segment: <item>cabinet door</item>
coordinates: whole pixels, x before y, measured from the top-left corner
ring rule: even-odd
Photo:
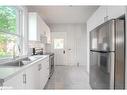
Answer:
[[[40,87],[42,90],[45,86],[48,80],[49,76],[49,59],[47,58],[43,60],[42,59],[41,64],[40,77]]]
[[[43,21],[43,18],[42,21],[42,26],[43,30],[42,28],[43,32],[43,37],[47,37],[45,38],[43,39],[46,39],[44,43],[50,43],[50,29],[48,25]]]
[[[46,23],[45,26],[45,33],[46,31],[45,35],[47,38],[47,43],[51,43],[50,34],[50,29],[48,25]]]
[[[27,69],[24,74],[25,74],[25,81],[26,81],[25,85],[25,89],[34,89],[35,85],[34,87],[35,83],[34,78],[34,69],[35,68],[31,67]]]
[[[40,71],[40,89],[43,89],[45,85],[45,70],[43,68],[43,63],[41,64],[42,68]]]
[[[43,89],[45,85],[45,72],[46,72],[44,68],[44,64],[43,60],[41,61],[40,62],[39,66],[40,64],[39,68],[41,65],[40,71],[39,69],[40,73],[40,89]]]
[[[38,37],[37,28],[37,13],[31,12],[33,13],[29,13],[29,24],[28,22],[29,26],[29,40],[32,41],[38,41]]]
[[[25,85],[23,83],[23,73],[21,73],[15,76],[3,83],[3,89],[2,87],[3,90],[6,89],[4,90],[9,89],[24,89]]]
[[[50,28],[48,26],[46,34],[47,38],[47,43],[51,43],[51,39]]]
[[[91,31],[92,30],[103,23],[104,23],[105,20],[106,22],[107,12],[107,7],[105,6],[100,6],[94,13],[87,22],[87,31]]]
[[[38,63],[34,65],[29,68],[25,71],[26,73],[25,72],[26,76],[26,84],[25,88],[28,89],[38,89],[39,87],[39,77],[38,66],[37,68]]]
[[[41,35],[44,35],[43,30],[43,21],[39,15],[37,15],[37,31],[38,39],[41,43],[41,38],[42,40]]]
[[[35,85],[35,89],[40,89],[40,76],[39,65],[38,67],[39,62],[35,65],[34,72],[35,70],[34,74],[35,76],[34,77]]]
[[[42,89],[41,84],[43,77],[42,64],[41,66],[42,61],[39,61],[37,67],[38,76],[37,89],[41,89],[41,87]]]
[[[41,35],[44,35],[44,32],[43,31],[45,27],[44,26],[45,23],[39,15],[40,14],[38,14],[35,12],[30,12],[29,15],[29,40],[32,41],[41,41]]]
[[[14,78],[7,80],[9,81],[4,82],[2,90],[15,89],[19,88],[18,87],[18,83],[17,82],[18,76],[17,76],[13,77]]]
[[[119,17],[125,14],[125,6],[108,6],[107,9],[108,19],[114,19]]]
[[[99,7],[95,14],[97,15],[95,15],[96,21],[96,26],[98,26],[105,22],[106,21],[107,13],[107,6],[103,6]]]
[[[48,61],[46,62],[45,63],[45,74],[44,72],[45,80],[45,86],[49,78],[49,61]]]

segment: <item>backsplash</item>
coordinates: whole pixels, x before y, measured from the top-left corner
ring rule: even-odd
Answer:
[[[45,44],[45,51],[47,52],[51,52],[51,44]]]
[[[44,53],[46,51],[45,48],[45,44],[35,41],[29,41],[29,46],[28,55],[31,55],[32,53],[32,48],[43,48]]]

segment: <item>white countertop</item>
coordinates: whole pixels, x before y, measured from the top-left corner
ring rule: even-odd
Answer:
[[[19,73],[25,70],[25,69],[30,67],[37,62],[46,58],[47,57],[49,57],[49,55],[37,55],[33,56],[30,56],[30,59],[34,59],[34,61],[32,61],[26,65],[20,66],[22,67],[8,66],[0,66],[0,85],[1,87],[2,83],[6,81]]]

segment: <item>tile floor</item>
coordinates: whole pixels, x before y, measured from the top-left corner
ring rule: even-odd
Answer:
[[[85,69],[87,69],[83,66],[78,67],[76,66],[55,66],[55,70],[54,73],[47,83],[47,86],[46,84],[45,89],[57,89],[55,90],[60,89],[91,89],[89,85],[88,74]]]

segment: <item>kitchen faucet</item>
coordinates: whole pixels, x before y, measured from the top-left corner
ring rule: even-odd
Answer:
[[[15,46],[15,43],[13,46],[13,59],[17,58],[16,57],[20,57],[21,51],[20,46],[16,44]],[[16,51],[15,53],[16,49],[16,45],[17,45],[17,46],[19,52],[18,56],[16,56]]]
[[[13,46],[13,59],[15,59],[15,43]]]

